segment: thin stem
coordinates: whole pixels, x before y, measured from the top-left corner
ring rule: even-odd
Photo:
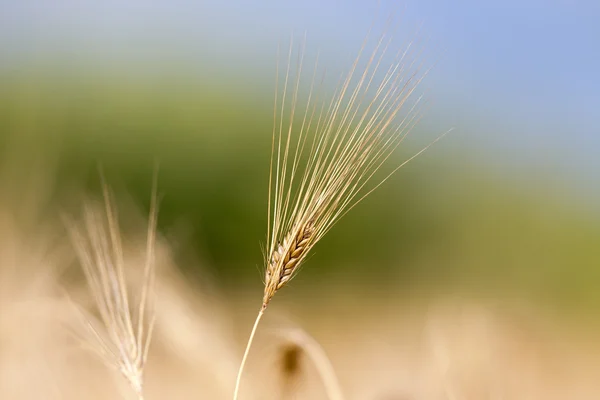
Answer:
[[[236,382],[234,393],[233,400],[237,400],[241,381],[241,379],[246,361],[258,326],[266,308],[266,304],[263,304],[257,316],[255,321],[247,343],[246,347],[239,369],[237,377]]]

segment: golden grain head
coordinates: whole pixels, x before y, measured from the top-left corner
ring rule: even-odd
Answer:
[[[290,231],[290,232],[272,253],[266,269],[265,289],[264,291],[263,304],[267,305],[276,292],[286,284],[291,278],[297,267],[302,261],[306,255],[314,237],[314,224],[311,220],[307,222]]]
[[[388,178],[394,172],[412,158],[396,165],[387,175],[377,177],[377,172],[420,119],[421,96],[416,95],[416,88],[427,73],[419,59],[420,53],[412,43],[394,56],[387,51],[393,44],[393,37],[383,34],[375,40],[373,52],[364,56],[370,41],[368,35],[351,68],[329,101],[322,96],[323,84],[317,87],[318,55],[314,67],[309,74],[310,87],[304,99],[301,84],[305,54],[304,44],[299,51],[297,63],[292,61],[293,41],[287,54],[287,64],[280,87],[278,65],[269,189],[268,239],[263,307],[267,305],[277,291],[293,277],[311,249],[338,220]]]
[[[421,97],[413,95],[425,74],[412,44],[388,60],[387,50],[392,44],[392,36],[382,34],[377,40],[370,56],[362,57],[369,42],[368,35],[349,71],[329,101],[322,101],[322,88],[315,85],[319,63],[317,57],[311,75],[309,92],[304,102],[301,87],[305,52],[304,44],[298,53],[298,60],[293,67],[293,40],[290,45],[281,93],[279,86],[279,64],[277,70],[268,201],[268,242],[265,254],[265,284],[262,305],[250,334],[237,376],[233,399],[237,400],[243,371],[253,339],[262,316],[273,296],[293,278],[312,248],[338,220],[386,180],[398,169],[428,147],[402,163],[372,184],[378,170],[388,159],[419,120]],[[341,393],[334,391],[333,398],[342,399]]]

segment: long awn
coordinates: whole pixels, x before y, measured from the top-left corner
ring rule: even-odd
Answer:
[[[279,88],[280,66],[277,62],[274,116],[269,182],[268,209],[268,235],[265,265],[265,284],[262,304],[253,326],[239,370],[233,398],[237,400],[244,366],[259,323],[273,296],[292,279],[315,244],[348,212],[404,165],[419,155],[440,139],[442,135],[373,183],[373,178],[422,117],[423,95],[417,94],[417,88],[428,72],[420,58],[420,52],[412,42],[388,60],[389,52],[393,39],[391,35],[380,34],[370,55],[364,57],[369,41],[370,31],[362,45],[354,62],[328,102],[321,99],[322,85],[316,85],[320,58],[316,58],[305,105],[301,107],[301,80],[306,52],[304,44],[300,47],[297,63],[292,62],[294,44],[292,39],[288,53],[282,88]]]

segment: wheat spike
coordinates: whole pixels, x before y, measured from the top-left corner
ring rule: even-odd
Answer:
[[[369,42],[370,31],[362,45],[354,62],[329,102],[322,101],[316,83],[319,60],[317,56],[306,101],[301,100],[300,86],[305,55],[304,43],[299,51],[295,69],[292,59],[294,44],[290,43],[281,96],[279,94],[279,64],[277,68],[271,160],[270,165],[268,205],[268,242],[265,264],[265,286],[262,305],[254,324],[239,370],[234,395],[237,400],[243,368],[258,325],[269,303],[277,291],[284,287],[294,276],[314,245],[349,211],[390,177],[393,173],[439,140],[441,136],[372,184],[377,172],[390,157],[421,118],[422,95],[416,95],[416,89],[429,71],[422,66],[420,50],[411,42],[393,57],[393,61],[383,68],[393,38],[385,32],[378,37],[370,56],[363,56]]]
[[[268,304],[275,292],[284,286],[291,278],[297,267],[301,262],[305,256],[309,248],[314,237],[314,222],[308,221],[290,232],[283,241],[272,253],[266,268],[265,279],[265,289],[264,293],[263,304]]]
[[[138,399],[143,400],[143,376],[153,332],[155,319],[153,308],[153,296],[155,260],[154,254],[156,229],[156,176],[155,174],[146,243],[146,258],[141,281],[137,304],[130,304],[133,298],[126,281],[125,264],[116,209],[113,204],[109,190],[103,178],[104,212],[89,206],[85,208],[83,227],[67,220],[67,227],[100,316],[100,321],[87,313],[81,311],[85,332],[83,336],[84,345],[93,351],[110,367],[120,372],[136,395]]]
[[[300,329],[288,329],[279,333],[286,341],[286,348],[292,353],[285,360],[289,363],[288,370],[283,372],[291,372],[294,366],[299,371],[301,355],[305,354],[316,368],[323,384],[329,400],[344,400],[343,394],[333,367],[323,348],[319,344],[318,342],[307,333]]]

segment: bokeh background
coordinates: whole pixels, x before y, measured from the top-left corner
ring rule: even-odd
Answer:
[[[92,193],[98,189],[98,164],[102,165],[109,183],[147,209],[154,161],[160,162],[159,187],[162,198],[159,223],[162,233],[181,239],[185,250],[201,256],[194,262],[181,261],[180,268],[210,279],[223,293],[260,293],[262,261],[260,246],[266,235],[266,199],[277,47],[306,34],[307,49],[318,49],[333,81],[350,65],[371,24],[380,29],[390,11],[398,16],[400,44],[418,31],[433,67],[424,85],[429,103],[425,116],[397,157],[400,162],[452,127],[454,132],[402,169],[391,180],[351,213],[321,242],[285,296],[290,301],[331,298],[331,282],[341,293],[384,299],[392,293],[464,293],[523,298],[571,311],[600,309],[600,82],[599,4],[592,1],[508,1],[496,2],[427,0],[402,2],[340,1],[253,2],[237,1],[125,1],[83,2],[55,1],[3,1],[0,5],[0,141],[5,183],[1,195],[18,205],[35,171],[53,171],[43,183],[50,191],[42,206],[53,213],[74,203],[73,188],[84,184]]]
[[[157,332],[151,348],[146,378],[148,398],[230,398],[243,345],[262,297],[263,244],[266,238],[268,174],[277,61],[293,37],[297,45],[306,37],[307,62],[318,52],[327,74],[324,87],[331,88],[352,63],[369,28],[381,33],[391,12],[395,17],[397,50],[414,38],[421,49],[425,68],[433,66],[422,86],[427,102],[425,117],[390,161],[390,166],[402,162],[451,128],[450,133],[402,169],[336,225],[317,246],[297,277],[273,300],[250,357],[243,394],[248,399],[253,385],[258,398],[326,398],[314,368],[302,379],[309,394],[295,397],[297,387],[278,389],[277,344],[268,330],[299,326],[323,346],[349,399],[598,399],[600,363],[600,125],[600,2],[572,0],[446,1],[442,0],[400,1],[140,1],[0,0],[0,398],[116,398],[105,367],[97,360],[74,350],[58,319],[73,319],[71,303],[60,303],[65,288],[85,305],[90,301],[62,224],[64,215],[78,214],[87,198],[101,198],[99,166],[116,195],[123,229],[132,238],[125,245],[139,265],[144,216],[149,208],[154,165],[158,161],[160,256],[166,270],[175,265],[182,273],[169,275],[160,270]]]

